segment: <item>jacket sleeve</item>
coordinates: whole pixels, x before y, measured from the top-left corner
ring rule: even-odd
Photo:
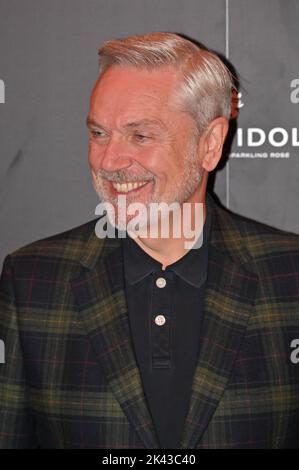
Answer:
[[[0,332],[1,348],[0,367],[0,449],[6,449],[37,448],[38,446],[34,431],[34,422],[28,398],[28,391],[22,354],[22,348],[20,338],[20,332],[18,326],[18,315],[14,287],[14,277],[12,265],[12,256],[7,256],[4,261],[4,264],[0,280]]]

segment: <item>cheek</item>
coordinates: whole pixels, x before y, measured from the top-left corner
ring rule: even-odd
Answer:
[[[165,146],[157,145],[149,148],[140,150],[134,154],[135,159],[139,164],[158,177],[163,178],[167,178],[177,169],[178,165],[178,160],[177,156],[173,150],[170,146]]]
[[[88,162],[91,168],[91,169],[96,170],[99,168],[100,162],[100,154],[99,150],[94,144],[90,143],[89,145],[88,152]]]
[[[157,173],[158,176],[171,184],[175,185],[179,179],[183,172],[184,168],[183,156],[171,148],[169,148],[162,152],[157,152],[152,158],[151,162],[153,170]]]

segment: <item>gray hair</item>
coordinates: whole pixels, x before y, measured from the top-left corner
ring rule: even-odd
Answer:
[[[130,36],[126,38],[106,41],[99,51],[100,61],[100,75],[112,65],[125,66],[132,66],[138,68],[145,68],[150,70],[169,65],[174,66],[182,75],[182,85],[177,92],[177,103],[182,111],[188,112],[193,118],[198,131],[202,132],[212,120],[221,115],[229,119],[231,112],[232,90],[235,89],[233,75],[216,54],[204,46],[200,46],[174,33],[155,32],[150,34]]]

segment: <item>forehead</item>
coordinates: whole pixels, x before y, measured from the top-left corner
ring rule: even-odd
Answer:
[[[116,120],[121,120],[160,116],[174,112],[173,101],[174,93],[178,86],[180,81],[178,74],[173,67],[165,67],[152,71],[130,67],[126,67],[112,66],[98,79],[92,93],[90,105],[90,114],[96,119]]]

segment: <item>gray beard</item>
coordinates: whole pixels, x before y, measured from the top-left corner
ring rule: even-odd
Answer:
[[[180,186],[177,186],[171,194],[167,197],[159,196],[155,191],[150,199],[146,204],[163,202],[169,204],[176,202],[181,204],[189,199],[194,193],[199,186],[202,178],[202,171],[198,168],[196,139],[195,138],[190,141],[190,146],[185,155],[185,161],[184,170]],[[102,202],[108,202],[116,206],[117,204],[117,197],[107,196],[104,179],[115,182],[121,182],[125,179],[130,179],[130,181],[153,181],[155,185],[156,177],[149,172],[143,175],[137,177],[133,176],[128,177],[128,171],[120,170],[113,172],[108,172],[104,170],[99,170],[96,174],[93,182],[94,188],[99,197]],[[140,202],[137,200],[131,199],[131,202]]]

